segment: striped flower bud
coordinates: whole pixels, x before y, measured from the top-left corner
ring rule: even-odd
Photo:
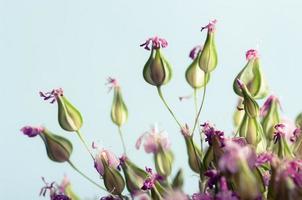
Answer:
[[[174,178],[173,179],[172,184],[172,188],[175,190],[181,190],[184,184],[184,174],[182,169],[179,169]]]
[[[111,118],[113,122],[114,123],[119,127],[126,123],[128,116],[128,110],[125,103],[124,102],[121,91],[121,88],[118,83],[116,79],[109,77],[108,79],[108,83],[110,86],[110,91],[113,87],[114,91],[114,94],[112,106],[111,111]]]
[[[56,100],[58,104],[58,120],[60,125],[63,130],[74,132],[72,131],[77,131],[82,127],[83,121],[82,117],[80,113],[67,99],[63,94],[63,91],[60,87],[59,89],[55,89],[50,92],[45,92],[47,93],[40,92],[40,96],[45,100],[51,100],[50,103],[54,103]]]
[[[151,53],[149,58],[144,67],[143,72],[143,76],[146,82],[147,82],[152,85],[159,87],[163,85],[168,83],[171,80],[172,76],[172,69],[170,65],[166,59],[164,57],[161,51],[161,48],[165,48],[168,44],[166,40],[162,38],[156,36],[152,38],[150,38],[144,43],[139,46],[141,46],[145,48],[147,50],[151,50]],[[150,45],[151,45],[151,49],[150,49]]]
[[[238,78],[240,80],[246,85],[247,89],[253,98],[257,99],[261,99],[267,96],[268,92],[269,92],[268,85],[265,79],[261,68],[259,62],[259,58],[258,53],[256,50],[252,49],[248,50],[246,54],[246,58],[248,61],[246,65],[240,72],[236,77],[233,84],[233,88],[236,94],[243,97],[242,91],[240,87],[237,83]]]
[[[194,60],[193,61],[189,66],[186,71],[185,76],[188,83],[193,89],[197,89],[201,88],[208,83],[209,79],[210,79],[210,75],[209,73],[205,74],[203,70],[201,70],[198,63],[201,52],[201,46],[197,46],[193,48],[190,53],[190,57]]]
[[[201,30],[207,29],[208,30],[207,35],[207,37],[202,49],[201,54],[199,58],[199,67],[206,73],[212,72],[216,67],[218,62],[217,53],[215,42],[215,33],[216,29],[215,27],[217,20],[212,20],[207,26],[203,27],[202,28]]]
[[[174,159],[172,151],[168,150],[168,151],[163,149],[161,146],[160,149],[157,153],[154,154],[154,161],[156,170],[158,174],[164,177],[166,177],[170,175],[172,170],[173,161]]]
[[[43,127],[36,127],[26,126],[21,129],[21,130],[24,134],[29,136],[30,137],[34,137],[38,135],[41,137],[45,145],[48,157],[53,161],[58,162],[63,162],[68,161],[72,153],[73,147],[71,142],[65,138],[58,135],[56,135],[50,132],[50,131]]]

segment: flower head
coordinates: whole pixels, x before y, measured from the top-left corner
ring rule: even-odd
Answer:
[[[256,167],[260,166],[267,163],[270,163],[273,159],[275,155],[273,153],[269,152],[265,152],[261,153],[257,156],[255,164]]]
[[[164,131],[159,131],[156,124],[152,128],[151,126],[151,130],[144,133],[139,137],[136,143],[136,148],[139,149],[144,139],[144,148],[146,153],[157,153],[160,149],[161,148],[164,150],[169,150],[171,144],[167,136],[167,133]]]
[[[285,129],[284,131],[285,126],[286,125],[281,123],[279,124],[278,124],[274,126],[275,130],[274,135],[274,142],[275,144],[282,138],[286,136]]]
[[[101,149],[95,157],[95,165],[94,165],[96,169],[102,177],[104,174],[104,162],[110,167],[117,168],[119,165],[120,164],[119,160],[111,151],[103,149],[102,151]]]
[[[203,132],[206,136],[205,142],[206,141],[210,144],[208,145],[212,145],[213,141],[215,138],[219,140],[221,147],[225,144],[223,144],[224,140],[224,132],[220,131],[221,130],[216,130],[214,126],[207,122],[206,122],[200,126],[204,127],[202,129]]]
[[[217,20],[215,19],[211,21],[207,24],[207,25],[202,27],[201,30],[202,32],[204,29],[208,29],[208,32],[213,33],[211,32],[215,32],[216,28],[216,26]]]
[[[106,86],[107,84],[109,88],[109,92],[113,89],[119,87],[119,83],[118,83],[117,79],[110,77],[108,77],[107,80]]]
[[[246,59],[249,60],[256,58],[260,57],[259,56],[259,55],[258,51],[254,49],[251,49],[247,51],[246,54]]]
[[[152,189],[155,185],[155,182],[158,181],[163,180],[163,177],[156,173],[153,173],[152,169],[147,167],[145,169],[146,171],[149,175],[145,180],[141,189],[144,190],[148,190]]]
[[[59,96],[63,96],[63,89],[61,88],[56,88],[58,89],[53,89],[53,90],[49,92],[45,92],[45,93],[40,91],[39,93],[41,97],[45,100],[50,100],[50,103],[54,103],[57,99]]]
[[[141,44],[140,46],[145,48],[147,50],[151,50],[150,47],[151,44],[151,48],[154,49],[164,48],[168,46],[168,43],[165,39],[161,38],[157,37],[159,36],[153,36],[155,37],[148,38],[145,43]]]
[[[24,133],[23,134],[28,136],[29,137],[34,137],[40,134],[44,131],[44,127],[40,126],[25,126],[21,128],[20,131]]]

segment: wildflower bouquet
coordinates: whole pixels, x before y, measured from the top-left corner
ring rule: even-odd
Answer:
[[[215,69],[218,62],[215,43],[216,19],[201,29],[208,31],[203,46],[196,46],[189,54],[192,61],[185,73],[186,80],[193,90],[196,112],[194,124],[190,126],[178,120],[174,112],[164,98],[162,87],[169,82],[172,76],[172,67],[164,56],[162,49],[168,46],[167,40],[154,36],[140,46],[149,51],[150,55],[143,69],[143,76],[146,82],[155,87],[161,100],[176,123],[184,140],[186,147],[188,165],[198,177],[199,191],[193,194],[186,194],[183,189],[184,175],[181,169],[171,178],[171,173],[173,166],[173,153],[170,148],[170,142],[164,131],[159,131],[156,126],[139,137],[136,143],[136,149],[143,145],[145,152],[154,155],[154,168],[136,165],[135,160],[127,155],[126,148],[123,138],[122,127],[127,121],[128,111],[121,92],[121,86],[115,78],[108,78],[109,87],[114,93],[111,115],[112,121],[118,128],[124,153],[118,157],[111,151],[106,149],[99,149],[95,143],[89,144],[85,139],[81,131],[83,120],[80,112],[68,99],[61,88],[55,89],[50,92],[40,92],[40,97],[58,105],[58,121],[61,128],[66,131],[76,133],[90,155],[96,171],[103,180],[96,182],[86,175],[74,165],[70,158],[73,150],[73,145],[67,138],[53,133],[48,128],[39,126],[26,126],[21,129],[22,133],[30,137],[39,136],[45,144],[47,155],[52,161],[68,163],[73,169],[94,185],[107,193],[101,200],[111,200],[134,199],[145,200],[149,199],[160,200],[223,200],[302,199],[302,138],[301,134],[302,120],[302,114],[298,115],[295,122],[283,117],[280,111],[280,103],[277,97],[273,95],[269,96],[261,108],[256,100],[267,98],[269,91],[268,86],[260,66],[259,57],[257,50],[251,49],[246,52],[247,63],[235,78],[233,84],[233,89],[239,100],[234,115],[234,136],[228,137],[209,122],[200,123],[199,117],[204,104],[207,85],[210,81],[211,74]],[[61,184],[47,183],[44,178],[45,185],[41,190],[40,195],[49,195],[51,200],[76,200],[80,199],[73,191],[70,183],[66,177]],[[202,89],[203,94],[200,105],[198,105],[197,94]],[[193,140],[194,134],[199,134],[199,143]],[[96,155],[92,149],[97,149]]]

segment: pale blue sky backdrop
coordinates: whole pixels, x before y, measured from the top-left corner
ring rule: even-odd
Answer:
[[[65,94],[82,113],[84,118],[83,132],[88,141],[99,140],[101,145],[112,150],[119,155],[122,151],[116,128],[111,122],[109,113],[112,100],[112,93],[108,94],[104,84],[107,76],[117,77],[122,86],[123,94],[129,110],[129,120],[123,129],[130,156],[142,166],[152,166],[151,162],[152,156],[135,150],[134,144],[139,135],[148,129],[150,124],[158,122],[161,128],[165,129],[173,139],[172,145],[176,158],[174,172],[182,165],[186,163],[187,158],[183,139],[176,125],[158,98],[155,88],[144,82],[141,71],[150,53],[138,46],[147,38],[156,34],[167,39],[170,45],[163,51],[173,67],[174,76],[171,82],[163,88],[164,94],[182,122],[192,123],[193,115],[193,101],[178,102],[178,96],[187,95],[192,92],[184,78],[184,72],[190,61],[188,54],[192,47],[203,42],[206,34],[200,32],[200,28],[214,18],[218,19],[216,39],[220,64],[213,73],[201,118],[202,122],[208,120],[228,134],[232,133],[232,116],[237,99],[232,89],[232,82],[245,63],[245,50],[258,47],[261,57],[261,63],[273,93],[279,96],[286,116],[294,117],[302,110],[301,77],[302,16],[301,12],[302,0],[255,0],[251,1],[239,0],[155,0],[151,1],[139,0],[0,0],[0,59],[1,75],[0,82],[1,90],[0,195],[0,199],[24,199],[28,200],[45,199],[37,195],[42,186],[41,175],[49,181],[60,181],[65,173],[69,176],[77,193],[85,199],[104,194],[73,171],[68,165],[51,162],[46,155],[44,145],[39,138],[30,139],[21,135],[19,129],[24,125],[44,125],[55,132],[69,138],[74,144],[75,149],[71,159],[82,169],[98,182],[98,176],[87,153],[75,135],[61,130],[57,122],[57,106],[44,102],[38,95],[38,90],[46,91],[58,87],[64,88]],[[185,164],[185,190],[191,193],[197,190],[197,178]]]

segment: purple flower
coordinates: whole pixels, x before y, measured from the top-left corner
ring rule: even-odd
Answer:
[[[276,101],[280,106],[280,102],[279,100],[276,96],[272,95],[270,96],[269,96],[263,105],[260,109],[260,116],[263,117],[266,115],[267,115],[267,113],[273,102],[274,101]]]
[[[148,38],[145,43],[141,44],[140,46],[145,48],[146,50],[150,50],[150,45],[151,43],[151,48],[154,49],[164,48],[168,46],[168,43],[165,39],[161,38],[160,38],[157,36],[149,38]]]
[[[39,94],[44,100],[51,100],[50,103],[54,103],[57,99],[59,96],[63,96],[63,89],[61,88],[57,88],[59,89],[54,89],[50,92],[46,92],[44,93],[40,91]]]
[[[192,200],[214,200],[214,199],[210,194],[206,193],[194,193],[192,196]]]
[[[117,168],[119,165],[119,160],[111,151],[102,149],[104,150],[100,150],[98,154],[95,157],[95,163],[94,165],[99,174],[102,176],[104,175],[104,167],[103,162],[105,162],[107,163],[109,167]]]
[[[278,182],[283,179],[284,180],[289,177],[290,178],[292,179],[297,187],[302,187],[302,161],[300,160],[290,160],[292,161],[287,161],[280,163],[279,168],[278,172],[277,170],[276,181]]]
[[[211,189],[213,188],[215,184],[217,184],[218,181],[220,177],[220,175],[217,170],[212,169],[214,170],[209,170],[204,173],[205,176],[209,177],[208,181],[207,182],[208,187]]]
[[[241,163],[246,162],[251,167],[255,166],[256,157],[256,153],[248,146],[241,147],[241,146],[231,141],[226,141],[223,150],[224,152],[220,159],[218,164],[221,171],[228,171],[232,173],[237,173],[241,164]]]
[[[144,139],[144,148],[146,153],[155,153],[159,151],[161,147],[164,150],[169,150],[171,144],[167,136],[167,133],[164,131],[158,131],[158,129],[156,125],[155,124],[152,128],[151,126],[151,130],[144,133],[139,137],[135,145],[137,149],[139,149]]]
[[[274,157],[274,154],[270,152],[264,152],[260,154],[257,157],[255,164],[256,167],[260,166],[266,163],[270,163]]]
[[[191,51],[190,50],[189,57],[193,60],[194,60],[202,49],[202,46],[200,45],[195,46]]]
[[[29,137],[34,137],[40,134],[44,131],[44,127],[40,126],[35,127],[33,126],[25,126],[19,130],[22,132],[23,132],[23,134],[28,136]]]
[[[163,180],[163,177],[156,173],[153,173],[151,168],[146,167],[146,171],[149,175],[145,180],[141,189],[144,190],[149,190],[153,188],[155,184],[156,181],[160,181]]]
[[[55,195],[50,199],[53,200],[71,200],[69,197],[63,194],[57,194],[59,195]]]
[[[109,195],[109,196],[100,197],[102,198],[99,200],[122,200],[120,197],[116,196]]]
[[[200,126],[204,127],[202,129],[203,132],[206,136],[205,142],[206,141],[210,144],[208,145],[212,145],[214,139],[218,139],[222,148],[224,145],[224,132],[215,129],[214,126],[207,122],[206,122]]]

